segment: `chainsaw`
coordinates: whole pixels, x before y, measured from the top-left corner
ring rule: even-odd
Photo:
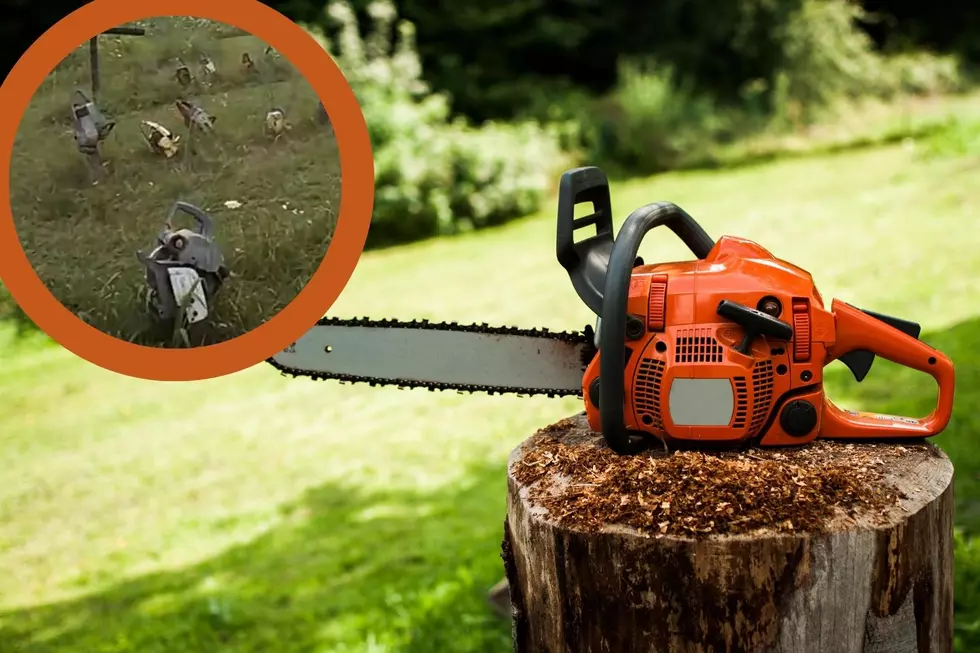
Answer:
[[[139,250],[136,257],[145,266],[149,300],[153,314],[158,320],[169,323],[182,315],[189,325],[200,322],[207,318],[215,296],[230,273],[225,264],[222,253],[214,238],[214,230],[212,218],[199,208],[185,202],[179,201],[174,204],[161,232],[157,237],[155,248],[148,255]],[[188,214],[196,221],[196,229],[173,229],[173,218],[178,211]]]
[[[157,154],[161,154],[167,158],[171,158],[177,154],[179,150],[180,136],[172,133],[169,129],[158,123],[151,121],[143,120],[141,123],[141,132],[152,152]]]
[[[115,126],[115,121],[105,117],[95,102],[87,97],[81,90],[76,90],[73,95],[71,103],[75,138],[79,150],[85,153],[96,150],[98,144],[107,138]]]
[[[287,375],[401,387],[583,398],[588,422],[617,454],[637,453],[659,439],[664,445],[803,445],[818,437],[867,439],[922,438],[938,434],[949,422],[953,405],[954,369],[950,358],[919,340],[919,324],[865,310],[834,298],[828,310],[808,271],[776,258],[755,242],[727,235],[715,242],[689,214],[669,201],[646,205],[630,214],[614,239],[608,179],[599,168],[587,167],[567,171],[561,179],[558,199],[557,256],[578,295],[598,319],[581,333],[415,321],[324,318],[302,337],[267,361]],[[835,359],[848,367],[859,383],[866,377],[876,356],[930,374],[939,386],[937,406],[922,419],[843,410],[825,396],[823,369]],[[637,252],[646,233],[665,226],[686,245],[694,260],[646,265]],[[592,214],[575,219],[576,205],[592,203]]]
[[[109,135],[114,129],[116,122],[106,117],[99,108],[94,100],[90,99],[80,90],[76,90],[73,95],[71,103],[74,128],[74,137],[77,149],[85,157],[90,169],[97,177],[101,177],[105,172],[99,150],[99,146]]]
[[[213,131],[217,118],[209,114],[201,107],[187,100],[179,99],[175,103],[178,114],[183,118],[185,125],[189,129],[196,130],[209,133]]]

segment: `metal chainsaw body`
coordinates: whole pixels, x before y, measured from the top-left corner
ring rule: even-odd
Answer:
[[[182,118],[187,128],[205,133],[209,133],[213,131],[217,118],[211,115],[201,107],[187,100],[179,99],[174,103],[178,113]]]
[[[583,396],[588,422],[618,454],[636,453],[657,440],[674,443],[800,445],[818,438],[919,438],[935,435],[947,426],[952,410],[954,375],[951,359],[918,339],[920,328],[916,323],[859,309],[836,299],[826,306],[809,272],[777,258],[755,242],[727,235],[715,242],[689,214],[670,202],[645,205],[629,215],[614,240],[608,182],[601,170],[589,167],[566,172],[559,187],[557,255],[579,297],[597,317],[595,332],[553,334],[546,331],[412,322],[326,319],[269,362],[287,374],[386,385],[500,393]],[[923,419],[842,410],[825,395],[823,369],[838,359],[862,382],[877,355],[931,375],[940,387],[935,409]],[[694,254],[690,261],[646,265],[636,254],[645,235],[660,225],[669,228]],[[578,204],[592,204],[592,213],[580,218],[573,217]]]
[[[106,118],[94,100],[90,99],[80,90],[76,90],[73,94],[71,104],[75,139],[79,150],[85,153],[96,150],[99,143],[109,136],[115,125],[115,121]]]
[[[102,112],[94,100],[89,98],[80,90],[76,90],[72,96],[71,107],[74,130],[74,137],[77,149],[84,156],[91,175],[96,181],[105,174],[101,155],[99,149],[100,145],[114,129],[115,121],[107,118]]]
[[[175,135],[168,129],[159,123],[145,120],[141,122],[141,133],[152,151],[157,154],[161,154],[167,158],[171,158],[177,154],[179,150],[180,135]]]
[[[221,251],[215,240],[212,219],[198,207],[179,201],[174,205],[161,233],[157,237],[156,247],[148,254],[138,251],[137,258],[146,268],[146,277],[153,314],[161,321],[173,321],[181,315],[191,324],[207,319],[215,296],[229,274]],[[194,217],[196,228],[174,229],[172,225],[173,216],[179,211]]]

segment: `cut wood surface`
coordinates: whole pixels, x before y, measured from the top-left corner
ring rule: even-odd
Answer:
[[[945,653],[952,651],[953,467],[943,451],[928,443],[881,444],[822,441],[797,449],[753,449],[718,453],[654,450],[635,456],[616,456],[581,416],[576,416],[539,431],[512,452],[508,474],[508,502],[503,553],[512,602],[515,651],[531,653],[776,651],[782,653]]]

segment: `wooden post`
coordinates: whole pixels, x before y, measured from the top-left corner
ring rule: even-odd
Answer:
[[[98,45],[98,34],[90,39],[89,43],[91,80],[92,100],[97,101],[100,85],[100,75]]]
[[[824,440],[799,449],[709,453],[653,451],[636,456],[615,456],[579,415],[536,433],[513,452],[508,468],[508,503],[503,552],[512,608],[515,651],[541,653],[644,652],[951,653],[953,641],[953,468],[947,456],[930,443],[854,444]]]

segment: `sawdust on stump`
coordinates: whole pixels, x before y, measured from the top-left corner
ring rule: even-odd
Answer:
[[[549,512],[549,519],[565,527],[589,531],[616,525],[632,528],[646,535],[739,534],[762,528],[786,532],[817,532],[825,529],[835,518],[853,522],[858,518],[876,521],[907,496],[890,481],[887,471],[895,461],[928,444],[905,445],[819,441],[794,449],[751,448],[738,451],[705,452],[693,451],[651,451],[632,456],[619,456],[610,450],[597,433],[575,427],[570,419],[543,429],[530,439],[510,471],[515,481],[528,490],[528,500]]]

